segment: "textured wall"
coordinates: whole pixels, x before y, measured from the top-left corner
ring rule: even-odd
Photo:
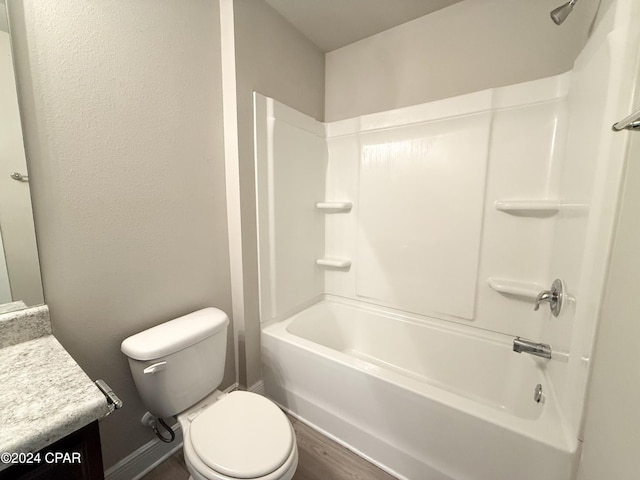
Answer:
[[[13,2],[12,28],[15,35],[20,91],[46,302],[49,306],[55,335],[93,379],[104,378],[124,401],[124,408],[101,423],[105,468],[112,465],[151,439],[153,434],[138,423],[144,409],[136,393],[125,357],[120,353],[120,342],[130,335],[177,316],[210,305],[231,311],[223,156],[220,75],[220,41],[218,1],[190,0],[188,9],[181,0],[91,1],[44,2],[28,0]],[[236,380],[231,330],[223,388]]]
[[[582,0],[564,24],[558,28],[549,18],[549,11],[563,2],[554,0],[475,0],[462,2],[331,52],[326,55],[326,120],[330,121],[417,104],[470,92],[542,78],[568,71],[585,42],[595,14],[600,4],[609,4],[611,0]]]
[[[240,364],[240,382],[250,387],[260,379],[260,344],[256,231],[255,182],[253,141],[253,90],[275,99],[322,121],[324,110],[324,55],[265,2],[252,0],[234,0],[234,13],[237,80],[238,134],[240,162],[245,305],[245,332],[240,332],[241,356],[246,358],[246,364]]]

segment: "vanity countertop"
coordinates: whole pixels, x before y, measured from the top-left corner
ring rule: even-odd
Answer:
[[[36,314],[31,320],[27,319],[17,322],[3,314],[0,325],[0,452],[35,452],[96,420],[104,417],[112,411],[104,395],[51,333],[47,310]],[[10,467],[0,461],[0,470]],[[42,317],[46,315],[46,322]]]

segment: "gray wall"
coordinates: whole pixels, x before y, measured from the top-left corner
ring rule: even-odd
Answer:
[[[549,10],[563,3],[562,0],[472,0],[459,3],[347,46],[328,53],[326,59],[326,120],[332,121],[431,101],[489,88],[513,84],[566,72],[571,69],[589,34],[592,22],[600,3],[607,4],[612,0],[583,0],[578,3],[570,16],[562,26],[556,26],[549,18]]]
[[[245,332],[239,332],[240,366],[240,382],[249,388],[261,379],[257,257],[254,156],[253,147],[253,92],[255,91],[278,100],[321,121],[324,116],[324,54],[265,2],[253,0],[234,0],[234,10],[238,119],[238,131],[241,190],[245,315]]]
[[[154,437],[139,421],[144,409],[135,390],[125,357],[120,353],[120,343],[125,337],[180,315],[209,305],[231,310],[222,135],[219,14],[217,1],[190,0],[188,9],[182,0],[107,0],[48,2],[37,0],[12,1],[12,21],[36,225],[46,301],[50,307],[54,334],[92,379],[104,378],[124,401],[124,407],[101,423],[105,468],[112,465]],[[231,330],[223,388],[236,381]]]

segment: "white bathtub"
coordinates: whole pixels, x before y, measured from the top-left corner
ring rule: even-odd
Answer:
[[[454,325],[445,325],[424,319],[412,318],[386,310],[348,301],[326,299],[286,320],[264,325],[262,335],[265,394],[299,417],[399,478],[415,480],[569,480],[573,472],[579,442],[567,436],[545,368],[546,360],[510,351],[513,338]],[[544,403],[534,403],[533,394],[537,383],[543,385]]]

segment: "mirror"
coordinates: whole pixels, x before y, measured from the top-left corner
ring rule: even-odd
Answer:
[[[44,303],[43,293],[33,218],[26,162],[17,96],[9,31],[8,15],[4,0],[0,0],[0,314]]]

